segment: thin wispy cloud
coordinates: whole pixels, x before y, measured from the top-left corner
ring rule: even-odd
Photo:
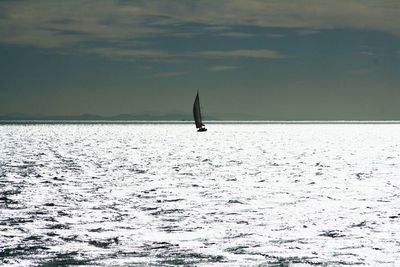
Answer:
[[[216,72],[232,70],[238,69],[241,67],[237,66],[232,66],[222,65],[218,65],[216,66],[212,66],[208,67],[208,70],[212,72]]]
[[[251,58],[268,59],[276,59],[285,57],[278,52],[273,50],[262,49],[258,49],[260,50],[243,50],[221,51],[206,51],[198,52],[198,55],[206,57],[215,58],[234,57],[232,58],[239,57]]]
[[[313,29],[304,29],[300,30],[296,33],[301,36],[306,36],[311,35],[318,34],[322,31],[319,30]]]
[[[147,50],[131,48],[132,49],[115,47],[111,48],[100,48],[82,49],[81,53],[93,54],[112,59],[130,61],[132,60],[147,59],[157,60],[167,62],[173,62],[187,58],[206,58],[210,59],[223,58],[247,58],[270,59],[278,59],[286,57],[277,51],[264,49],[252,50],[234,50],[206,51],[184,52],[170,52],[159,50]]]
[[[93,48],[82,50],[80,51],[90,54],[94,54],[102,56],[107,58],[114,59],[125,60],[146,59],[150,58],[152,59],[169,60],[176,56],[175,54],[171,54],[165,51],[157,50],[149,50],[130,48],[132,49],[113,47],[115,48],[108,47],[104,48]]]
[[[227,37],[238,38],[245,38],[257,36],[255,34],[239,32],[224,32],[226,33],[221,33],[217,35],[220,36]]]

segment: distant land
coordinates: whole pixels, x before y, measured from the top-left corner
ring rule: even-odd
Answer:
[[[122,114],[111,116],[104,116],[92,114],[70,115],[30,115],[19,113],[0,115],[0,120],[13,121],[24,121],[35,120],[51,121],[55,120],[68,121],[189,121],[193,120],[192,114],[180,114],[176,113],[166,114]],[[217,118],[210,116],[205,116],[204,119],[207,120],[218,120]]]
[[[21,113],[9,113],[11,114],[0,115],[0,120],[7,121],[27,121],[31,120],[38,121],[86,121],[193,121],[193,115],[190,113],[172,113],[162,114],[152,113],[130,114],[121,114],[110,116],[105,116],[93,114],[67,115],[32,115]],[[263,116],[252,115],[248,114],[230,113],[222,113],[215,115],[209,115],[207,114],[203,115],[203,120],[208,121],[213,121],[230,120],[235,121],[239,120],[243,121],[266,120],[271,120],[271,118],[267,118]]]

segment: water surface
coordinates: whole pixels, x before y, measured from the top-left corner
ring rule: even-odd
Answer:
[[[222,266],[398,266],[400,262],[400,124],[305,124],[209,125],[209,132],[197,133],[192,125],[179,124],[125,125],[80,125],[0,125],[0,265],[11,266],[103,265],[110,266],[173,266],[177,265]]]

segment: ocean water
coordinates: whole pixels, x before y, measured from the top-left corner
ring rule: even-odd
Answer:
[[[78,265],[103,266],[384,266],[400,266],[400,124],[244,124],[208,125],[209,132],[197,133],[192,125],[178,124],[79,125],[0,125],[0,266],[55,266]]]

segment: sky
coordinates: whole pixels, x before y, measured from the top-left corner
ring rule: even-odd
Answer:
[[[198,89],[205,116],[222,119],[309,120],[400,120],[400,0],[195,0],[71,0],[65,1],[43,0],[0,0],[0,115],[19,113],[34,115],[66,115],[95,114],[109,116],[120,114],[191,114],[194,97]]]

